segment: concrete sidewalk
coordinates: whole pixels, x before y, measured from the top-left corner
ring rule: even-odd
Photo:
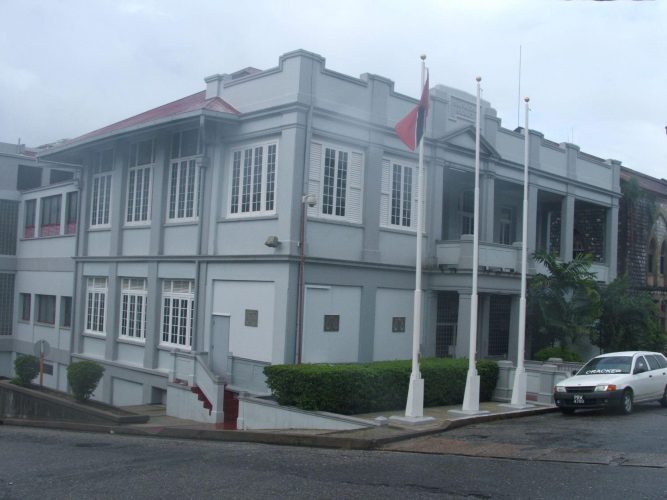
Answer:
[[[9,418],[4,418],[4,424],[28,426],[89,432],[102,432],[106,433],[182,439],[195,439],[258,443],[348,449],[376,449],[391,443],[440,433],[447,430],[481,422],[529,416],[557,410],[552,406],[535,406],[523,409],[514,409],[495,402],[480,403],[480,414],[470,415],[453,414],[449,410],[460,410],[460,406],[425,408],[424,415],[433,418],[431,422],[420,425],[404,424],[388,418],[392,416],[402,416],[401,412],[386,412],[358,415],[354,417],[373,421],[378,417],[387,417],[387,424],[364,429],[345,431],[315,430],[254,430],[250,431],[217,429],[215,425],[207,424],[166,416],[163,406],[156,405],[131,407],[126,408],[136,413],[150,416],[150,421],[141,424],[105,425],[47,420],[33,420]]]

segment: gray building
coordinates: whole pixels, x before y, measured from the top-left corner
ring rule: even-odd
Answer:
[[[263,71],[252,68],[207,78],[205,90],[43,151],[40,160],[81,166],[81,210],[75,238],[58,238],[74,244],[71,359],[94,359],[107,369],[95,397],[114,404],[166,403],[168,414],[204,421],[220,423],[231,391],[266,392],[262,369],[270,363],[349,362],[410,358],[411,350],[416,227],[417,155],[405,149],[392,128],[418,101],[395,92],[391,80],[367,73],[356,79],[327,69],[323,57],[302,50],[282,55],[278,67]],[[470,320],[474,168],[475,96],[438,84],[431,89],[425,147],[424,308],[421,350],[424,356],[467,356]],[[578,252],[592,252],[599,281],[607,282],[615,278],[620,163],[587,155],[574,144],[550,142],[537,131],[530,131],[529,253],[537,249],[554,250],[566,261]],[[524,137],[521,130],[506,130],[489,102],[482,103],[479,311],[477,356],[504,359],[515,358],[519,291]],[[52,242],[19,234],[20,252],[38,252],[29,244],[51,249]],[[23,194],[18,218],[22,221],[32,198]]]
[[[66,389],[65,369],[70,360],[74,261],[78,206],[78,167],[71,165],[58,164],[37,158],[39,151],[26,148],[22,145],[0,143],[0,376],[11,376],[12,361],[16,353],[33,354],[35,343],[41,340],[48,342],[48,361],[45,365],[45,383],[51,386]]]

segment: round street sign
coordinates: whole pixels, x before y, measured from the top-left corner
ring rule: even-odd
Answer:
[[[47,356],[48,355],[50,350],[50,346],[48,342],[47,341],[42,339],[35,342],[34,348],[34,352],[35,356],[39,357],[43,355],[43,356]]]

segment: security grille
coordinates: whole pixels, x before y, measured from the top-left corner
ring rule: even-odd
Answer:
[[[14,274],[6,273],[0,273],[0,335],[12,335],[12,329],[13,299],[14,297]]]
[[[489,356],[507,356],[508,350],[510,322],[511,302],[511,296],[493,295],[490,299],[489,332],[489,337],[488,352]]]
[[[439,292],[437,300],[436,339],[436,357],[446,357],[451,356],[451,351],[456,342],[458,315],[458,294],[455,292]]]

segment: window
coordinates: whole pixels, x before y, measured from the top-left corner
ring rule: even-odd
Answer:
[[[150,221],[151,184],[152,176],[152,166],[154,162],[154,140],[148,140],[137,143],[131,145],[130,150],[126,220],[127,223],[140,223]]]
[[[0,255],[16,255],[17,235],[19,224],[19,218],[18,218],[20,202],[12,200],[0,199],[0,214],[3,214],[0,218]]]
[[[76,234],[76,229],[78,217],[78,192],[68,192],[66,196],[66,207],[65,234]]]
[[[40,237],[59,235],[60,233],[60,209],[62,196],[60,195],[46,197],[41,199]]]
[[[665,261],[667,258],[667,241],[663,241],[661,248],[659,262],[659,270],[660,274],[665,274]]]
[[[398,163],[388,159],[384,159],[382,173],[381,216],[380,224],[385,227],[400,229],[416,229],[417,219],[418,170],[415,166]]]
[[[198,132],[197,129],[183,132],[172,135],[171,162],[169,176],[169,192],[168,219],[172,221],[184,221],[196,219],[199,215],[200,175],[200,169],[197,165],[194,157],[197,153],[197,138]]]
[[[474,234],[474,192],[471,190],[466,190],[461,192],[459,198],[459,205],[458,205],[460,221],[460,234]]]
[[[74,178],[73,172],[54,169],[49,171],[49,183],[54,184],[71,180]]]
[[[42,168],[38,167],[23,165],[19,165],[17,175],[17,189],[18,191],[33,189],[41,186]]]
[[[56,297],[52,295],[37,295],[37,322],[51,325],[55,324],[55,309]]]
[[[189,280],[166,280],[163,282],[162,297],[162,344],[190,348],[192,345],[192,333],[194,314],[194,282]]]
[[[110,214],[111,180],[112,176],[110,172],[113,168],[113,150],[107,150],[95,153],[93,164],[92,195],[92,203],[91,226],[108,226],[110,221],[109,214]]]
[[[105,334],[105,319],[106,305],[107,283],[107,278],[101,277],[89,277],[87,281],[86,316],[86,322],[85,331],[89,333]]]
[[[499,230],[499,243],[507,245],[511,245],[514,239],[513,228],[513,209],[510,207],[500,207]]]
[[[27,293],[20,293],[20,320],[22,321],[31,322],[31,294]]]
[[[320,202],[317,206],[309,208],[308,215],[313,216],[336,219],[354,223],[362,223],[362,200],[363,154],[356,151],[346,150],[313,142],[311,146],[311,152],[309,178],[309,193],[319,195]]]
[[[277,144],[269,144],[250,147],[232,152],[231,204],[230,213],[236,215],[245,215],[267,213],[273,213],[275,209],[275,182],[277,151]]]
[[[36,204],[36,199],[31,200],[26,200],[24,207],[24,230],[23,234],[24,238],[35,238],[35,226]]]
[[[71,328],[72,310],[72,297],[67,296],[63,296],[60,300],[60,326],[64,328]]]
[[[122,279],[121,295],[120,336],[126,338],[141,340],[145,339],[146,326],[147,296],[146,279]]]
[[[392,332],[395,333],[404,333],[406,330],[406,318],[404,317],[392,317]]]

